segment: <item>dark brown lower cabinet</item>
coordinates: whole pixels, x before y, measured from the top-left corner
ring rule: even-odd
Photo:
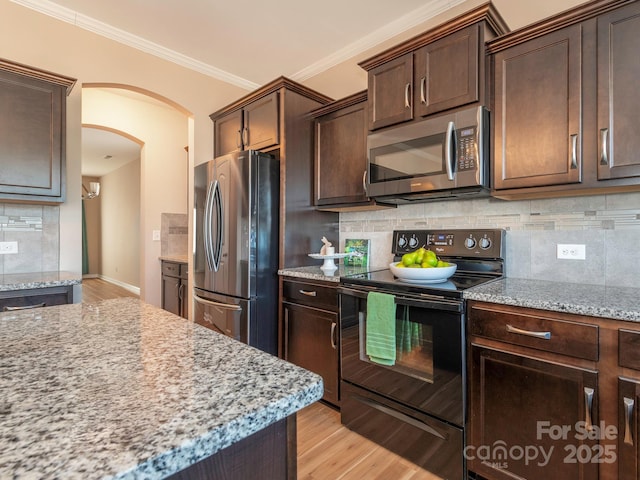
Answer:
[[[640,432],[640,423],[639,419],[640,411],[640,379],[634,379],[619,377],[618,380],[619,391],[618,398],[618,443],[617,447],[618,459],[618,480],[636,480],[640,478],[640,446],[638,435]]]
[[[161,288],[162,308],[168,311],[184,318],[188,318],[188,293],[187,295],[188,282],[187,273],[188,265],[185,263],[166,261],[164,259],[161,263],[162,276],[161,281],[162,283]]]
[[[12,311],[57,305],[69,304],[73,303],[73,286],[57,286],[55,287],[49,287],[33,289],[10,291],[0,292],[0,311]]]
[[[599,454],[597,441],[588,439],[587,430],[597,424],[597,372],[471,344],[471,390],[471,430],[466,452],[470,469],[490,479],[598,479],[598,463],[591,462],[593,456]]]
[[[281,480],[293,480],[297,479],[296,442],[296,415],[294,414],[257,432],[252,435],[181,471],[168,477],[171,480],[205,480],[214,479],[235,480],[258,479]]]
[[[335,405],[338,405],[338,369],[337,330],[338,314],[285,302],[283,304],[286,341],[285,352],[285,359],[293,363],[316,373],[323,377],[324,385],[324,392],[323,399]]]

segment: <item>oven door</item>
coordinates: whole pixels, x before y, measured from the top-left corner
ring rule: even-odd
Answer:
[[[366,352],[367,318],[367,292],[340,286],[341,360],[343,380],[459,426],[464,426],[464,382],[463,369],[464,359],[463,302],[458,300],[419,300],[396,296],[396,358],[393,365],[383,365],[371,359]]]

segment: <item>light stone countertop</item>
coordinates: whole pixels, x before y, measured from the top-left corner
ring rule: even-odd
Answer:
[[[464,295],[465,299],[546,310],[622,320],[640,322],[640,289],[625,287],[607,287],[599,285],[594,285],[509,278],[505,278],[465,290]]]
[[[93,303],[66,305],[0,314],[0,478],[129,479],[160,479],[183,469],[319,400],[324,392],[321,377],[268,354],[133,298],[123,298]]]
[[[185,255],[179,255],[173,254],[175,255],[161,255],[158,260],[164,261],[168,261],[187,264],[188,262],[188,255],[184,254]]]
[[[338,283],[341,276],[346,276],[364,273],[373,270],[378,270],[374,267],[365,267],[345,266],[340,264],[336,270],[331,274],[326,274],[319,266],[307,266],[282,269],[278,270],[278,274],[281,276],[313,280],[318,280]]]
[[[18,274],[6,274],[0,275],[0,291],[9,291],[42,288],[64,286],[77,285],[82,283],[82,274],[63,271],[56,271],[54,272],[22,273]]]

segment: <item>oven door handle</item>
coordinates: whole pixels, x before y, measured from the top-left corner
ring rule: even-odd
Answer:
[[[396,305],[411,306],[419,308],[423,308],[456,312],[462,312],[464,309],[463,302],[442,298],[436,299],[428,298],[418,299],[408,298],[397,295],[395,295],[395,301]],[[367,299],[368,292],[345,287],[338,287],[338,294],[350,296],[362,299]]]

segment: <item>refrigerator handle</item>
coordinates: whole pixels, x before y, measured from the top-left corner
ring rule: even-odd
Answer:
[[[242,307],[238,305],[222,303],[209,300],[201,297],[197,295],[192,296],[196,302],[206,305],[222,308],[227,310],[236,311],[242,311]]]
[[[212,194],[214,187],[214,182],[211,182],[208,189],[204,207],[202,227],[203,229],[203,233],[204,253],[209,270],[214,270],[213,260],[211,250],[211,206],[213,194]]]
[[[219,270],[222,253],[222,247],[224,231],[223,204],[220,183],[216,180],[214,184],[212,204],[215,207],[216,223],[215,239],[210,237],[210,242],[211,254],[213,262],[214,272]]]

